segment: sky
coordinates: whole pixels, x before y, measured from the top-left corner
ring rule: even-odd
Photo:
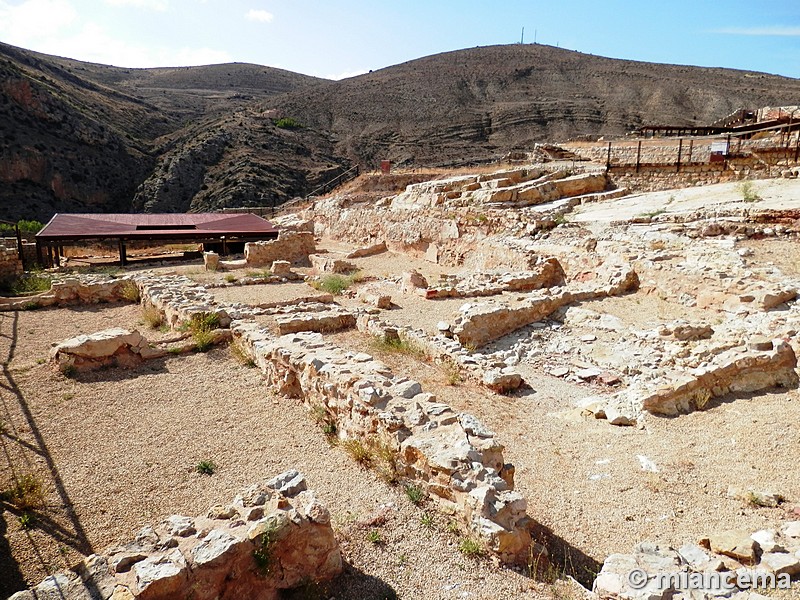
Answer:
[[[123,67],[185,66],[229,62],[249,62],[332,79],[346,78],[428,55],[470,47],[514,43],[525,40],[608,57],[677,64],[736,68],[800,78],[800,4],[795,0],[765,3],[741,0],[509,0],[410,0],[391,2],[356,0],[313,2],[307,0],[0,0],[0,41],[44,53]]]

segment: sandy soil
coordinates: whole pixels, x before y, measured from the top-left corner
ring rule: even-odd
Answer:
[[[455,598],[540,597],[554,594],[556,589],[492,565],[489,561],[466,558],[458,552],[458,538],[446,531],[446,519],[437,515],[432,530],[419,522],[424,510],[413,506],[401,490],[360,469],[339,447],[330,447],[303,407],[291,400],[274,398],[256,370],[239,365],[225,349],[152,362],[134,371],[111,369],[70,380],[55,372],[49,364],[38,364],[52,342],[109,326],[135,327],[141,316],[135,305],[77,311],[64,309],[0,314],[0,350],[7,365],[0,395],[0,415],[4,428],[0,440],[0,489],[6,489],[14,474],[32,473],[44,486],[46,505],[35,511],[36,527],[26,531],[19,526],[19,514],[8,509],[0,513],[0,598],[113,543],[129,540],[139,528],[175,513],[196,515],[214,504],[230,501],[240,489],[290,468],[300,468],[321,500],[330,508],[348,564],[345,576],[330,588],[331,598]],[[360,523],[379,511],[387,512],[386,524],[378,527],[381,543],[367,542],[369,528]],[[212,477],[199,475],[194,468],[200,460],[212,460],[219,468]]]

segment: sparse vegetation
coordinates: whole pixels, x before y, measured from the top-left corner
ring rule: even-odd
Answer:
[[[62,375],[68,379],[72,379],[76,377],[78,373],[77,369],[74,365],[70,364],[62,364],[59,369]]]
[[[755,202],[762,199],[759,194],[758,194],[752,181],[746,180],[737,184],[736,188],[741,196],[743,201],[750,203]]]
[[[44,505],[44,491],[42,482],[37,476],[29,473],[25,473],[18,476],[11,488],[5,491],[0,494],[0,500],[15,507],[16,509],[24,511],[40,508]]]
[[[273,546],[275,541],[276,533],[276,527],[266,529],[268,530],[261,534],[259,546],[253,552],[253,556],[256,566],[260,573],[264,576],[268,575],[271,571],[272,555]]]
[[[130,280],[125,280],[122,284],[119,292],[121,297],[125,300],[134,303],[138,303],[141,299],[140,295],[140,291],[138,287],[134,281]]]
[[[33,516],[29,513],[25,512],[19,517],[19,521],[20,527],[24,530],[28,530],[33,528],[35,524],[35,520]]]
[[[380,442],[373,442],[372,445],[376,457],[379,463],[378,470],[379,474],[384,481],[391,485],[396,485],[399,479],[397,459],[397,455],[393,448],[387,444]]]
[[[232,274],[226,274],[224,278],[224,280],[228,283],[234,283],[238,280],[236,276]]]
[[[272,276],[271,271],[267,270],[249,270],[245,273],[247,277],[255,279],[266,279]]]
[[[367,534],[366,539],[371,543],[377,545],[383,544],[384,542],[379,531],[376,529],[371,529]]]
[[[143,308],[143,318],[145,325],[151,329],[159,329],[164,323],[164,315],[158,309],[153,306],[148,305]]]
[[[452,361],[449,360],[442,363],[441,368],[445,377],[445,381],[448,386],[456,386],[464,382],[461,373],[461,369]]]
[[[356,282],[356,275],[351,275],[347,276],[338,274],[327,274],[316,280],[310,282],[311,287],[317,290],[326,292],[335,295],[340,295],[354,283]]]
[[[337,427],[333,418],[323,406],[318,405],[313,407],[312,414],[315,422],[319,425],[323,432],[331,442],[337,433]]]
[[[468,537],[462,540],[459,544],[459,550],[464,556],[477,558],[483,555],[485,551],[480,542],[472,538]]]
[[[424,348],[414,342],[402,337],[397,337],[373,336],[371,343],[372,348],[378,352],[401,354],[407,355],[423,361],[428,359],[428,355]]]
[[[35,272],[29,272],[12,279],[0,282],[0,292],[13,296],[17,296],[45,292],[50,290],[52,282],[52,278],[50,276]]]
[[[213,475],[216,471],[217,467],[216,467],[215,463],[209,460],[201,460],[196,466],[196,470],[199,474],[204,475]]]
[[[256,364],[252,357],[248,354],[239,342],[232,342],[229,347],[231,354],[236,361],[242,365],[249,368],[254,368]]]
[[[41,222],[34,220],[20,220],[16,222],[21,234],[35,235],[37,233],[43,228],[43,224]],[[15,229],[14,225],[7,223],[0,223],[0,232],[4,236],[11,236],[15,235]]]
[[[420,487],[412,484],[405,485],[405,491],[406,495],[410,501],[414,504],[418,506],[424,502],[427,496],[424,490]]]
[[[433,529],[435,525],[435,518],[431,513],[425,512],[420,518],[420,522],[425,528],[429,529]]]
[[[199,313],[192,316],[189,326],[194,343],[194,349],[198,352],[206,352],[213,346],[215,337],[213,331],[219,327],[219,315],[216,313]]]
[[[283,117],[274,122],[277,128],[291,130],[301,129],[304,126],[291,117]]]
[[[351,456],[356,463],[366,468],[371,466],[374,458],[372,453],[368,447],[363,444],[360,440],[353,438],[345,440],[341,444],[342,448]]]

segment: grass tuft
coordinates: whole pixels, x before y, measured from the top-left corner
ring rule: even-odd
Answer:
[[[347,276],[338,274],[328,274],[323,276],[316,280],[308,282],[316,290],[326,292],[336,296],[340,295],[352,285],[361,279],[360,273]]]
[[[119,291],[120,297],[127,301],[134,303],[140,302],[141,298],[139,289],[135,282],[131,280],[125,280],[121,286]]]
[[[0,292],[15,296],[49,291],[52,283],[52,277],[35,272],[31,272],[0,283]]]
[[[32,474],[22,474],[16,480],[13,486],[0,494],[0,499],[20,510],[26,511],[26,510],[39,508],[44,505],[44,495],[43,486],[41,480]]]
[[[759,194],[758,194],[752,181],[747,180],[739,183],[736,187],[737,190],[741,196],[743,201],[750,203],[755,202],[762,199]]]
[[[216,471],[217,467],[213,461],[207,460],[201,460],[196,466],[196,470],[199,474],[204,475],[213,475]]]
[[[156,307],[147,305],[143,309],[143,319],[146,325],[151,329],[160,329],[164,323],[164,315]]]
[[[377,335],[373,337],[370,345],[376,351],[391,354],[402,354],[424,361],[428,359],[428,355],[425,349],[418,344],[402,337],[389,337]]]
[[[406,495],[410,501],[414,504],[418,506],[422,504],[426,500],[427,496],[424,490],[420,487],[412,484],[405,485],[405,491]]]
[[[464,556],[477,558],[483,555],[485,551],[480,542],[472,538],[463,538],[459,544],[459,550]]]
[[[340,444],[346,452],[360,465],[366,468],[371,466],[374,459],[373,454],[370,449],[357,439],[347,439]]]

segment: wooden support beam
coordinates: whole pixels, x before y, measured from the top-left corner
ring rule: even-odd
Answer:
[[[127,261],[125,241],[121,238],[119,241],[119,248],[120,266],[123,267],[127,265]]]

